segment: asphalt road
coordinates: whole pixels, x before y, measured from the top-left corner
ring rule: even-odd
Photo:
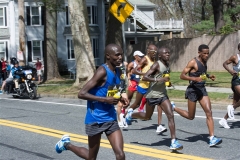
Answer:
[[[14,99],[9,95],[0,95],[0,160],[39,160],[48,159],[71,160],[80,159],[68,150],[60,154],[56,153],[54,147],[56,143],[62,135],[67,133],[70,135],[72,143],[79,146],[87,147],[87,137],[85,133],[84,120],[86,108],[86,101],[75,99],[60,98],[46,97],[42,97],[36,100],[22,99]],[[144,160],[167,159],[206,159],[229,160],[236,160],[240,159],[239,147],[240,138],[239,134],[240,130],[240,112],[235,112],[236,121],[229,121],[230,129],[223,129],[218,123],[219,119],[226,113],[226,109],[222,109],[217,107],[213,107],[213,113],[215,125],[215,136],[223,138],[223,143],[219,146],[210,148],[208,145],[208,130],[206,125],[206,121],[204,113],[198,106],[195,119],[191,121],[183,118],[175,113],[176,131],[179,142],[185,147],[181,151],[174,153],[169,150],[170,140],[170,134],[169,130],[165,133],[158,135],[156,132],[157,116],[156,112],[152,115],[152,120],[147,121],[135,120],[132,125],[122,131],[124,138],[124,147],[127,160],[138,159]],[[98,156],[98,160],[111,160],[115,159],[114,154],[109,144],[105,135],[103,135],[101,146]],[[167,117],[163,115],[162,123],[167,127]],[[177,106],[184,108],[186,107],[186,103],[176,103]]]

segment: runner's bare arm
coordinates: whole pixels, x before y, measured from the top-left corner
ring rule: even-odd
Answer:
[[[142,73],[141,70],[146,64],[147,66],[147,61],[146,57],[143,57],[136,67],[133,69],[133,74],[142,75],[146,74],[144,73]]]

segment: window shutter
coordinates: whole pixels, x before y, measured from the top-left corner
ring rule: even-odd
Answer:
[[[31,41],[27,41],[28,55],[28,62],[32,62],[32,46]]]
[[[66,25],[69,25],[69,18],[68,15],[69,17],[68,12],[68,6],[66,6]]]
[[[70,40],[68,38],[67,43],[67,47],[68,55],[68,59],[70,59]]]
[[[45,43],[44,45],[45,41],[42,41],[42,55],[43,59],[42,59],[43,61],[46,53],[45,52]]]
[[[31,21],[30,10],[30,6],[27,6],[26,9],[26,15],[27,25],[31,25]]]
[[[5,20],[5,26],[7,26],[7,7],[4,7]]]
[[[41,6],[41,25],[45,25],[45,20],[44,22],[45,18],[45,6]]]
[[[8,42],[6,41],[5,45],[6,43],[6,48],[5,46],[6,50],[6,59],[8,59]]]

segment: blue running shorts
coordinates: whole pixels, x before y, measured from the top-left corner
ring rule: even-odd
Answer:
[[[143,88],[139,86],[137,86],[137,92],[141,93],[139,94],[145,95],[147,93],[148,89],[149,88]]]

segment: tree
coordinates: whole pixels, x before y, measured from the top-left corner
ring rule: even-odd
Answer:
[[[20,65],[23,66],[25,66],[26,62],[25,47],[25,26],[24,11],[24,0],[18,0],[18,4],[19,16],[18,20],[19,26],[19,50],[22,51],[23,57],[23,61],[20,61]]]
[[[222,28],[224,25],[223,9],[223,0],[213,0],[211,1],[212,3],[214,17],[215,29],[216,34],[217,33],[220,33],[221,26]]]
[[[201,10],[202,8],[202,12],[200,13],[202,13],[202,17],[201,20],[206,20],[205,16],[205,12],[206,0],[201,0],[202,5]]]
[[[123,47],[122,36],[122,25],[120,21],[111,14],[108,14],[107,22],[106,37],[106,42],[105,44],[107,45],[113,43],[118,45],[122,47]],[[111,0],[109,3],[109,7],[111,7],[111,6],[115,1],[116,0]]]
[[[80,86],[82,86],[84,82],[88,81],[93,75],[95,70],[95,66],[92,48],[90,39],[89,34],[89,27],[86,2],[85,0],[68,0],[70,14],[72,35],[73,37],[74,51],[77,71],[76,72],[76,80],[74,84],[74,86],[82,87]]]
[[[44,68],[44,81],[52,79],[61,77],[59,73],[58,65],[57,48],[57,11],[58,11],[62,10],[61,5],[61,4],[65,4],[63,2],[55,0],[43,0],[43,2],[45,6],[45,10],[44,23],[45,21],[44,30],[44,38],[45,42],[44,47],[45,45]]]

